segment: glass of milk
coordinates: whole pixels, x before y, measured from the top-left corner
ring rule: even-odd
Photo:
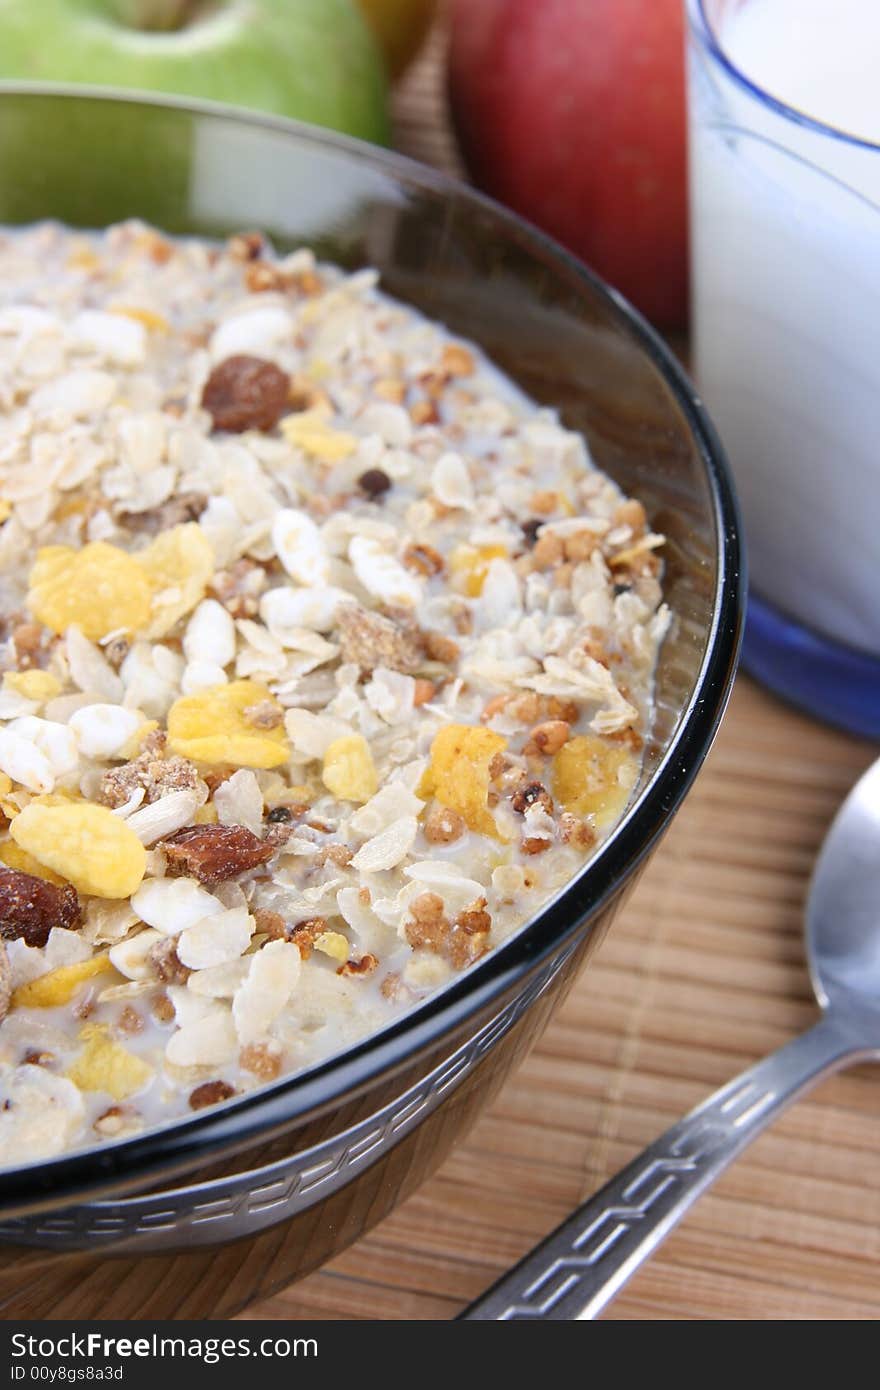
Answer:
[[[746,665],[779,692],[819,715],[871,736],[880,736],[880,0],[688,0],[694,363],[698,382],[732,460],[745,516],[751,575],[750,609],[744,654]]]

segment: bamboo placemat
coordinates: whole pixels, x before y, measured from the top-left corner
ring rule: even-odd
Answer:
[[[815,1012],[801,948],[801,918],[807,877],[817,848],[840,799],[878,750],[803,718],[741,676],[718,741],[685,807],[591,967],[581,978],[539,1045],[472,1133],[431,1182],[353,1249],[288,1291],[253,1306],[245,1317],[450,1318],[671,1122],[717,1086],[809,1024]],[[783,1117],[722,1179],[612,1306],[607,1316],[626,1319],[877,1318],[880,1307],[880,1073],[864,1067],[829,1082]],[[455,171],[458,165],[445,111],[439,37],[397,94],[398,144],[406,152]]]

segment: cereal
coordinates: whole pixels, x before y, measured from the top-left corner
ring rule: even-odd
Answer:
[[[31,669],[17,672],[6,672],[3,677],[3,689],[10,689],[30,700],[43,703],[51,699],[61,691],[61,682],[50,672],[38,669]]]
[[[452,724],[442,729],[435,737],[431,747],[431,760],[420,787],[420,795],[434,795],[441,804],[458,815],[470,829],[495,838],[499,837],[497,825],[488,805],[490,766],[494,757],[506,748],[506,739],[486,729]]]
[[[566,743],[555,756],[553,767],[553,792],[568,813],[581,817],[592,815],[600,825],[617,818],[629,795],[632,779],[625,776],[628,765],[634,776],[635,770],[631,757],[624,748],[612,746],[600,738],[588,735],[579,735]]]
[[[105,898],[124,898],[136,891],[144,876],[146,865],[146,854],[143,845],[131,829],[106,808],[83,802],[55,805],[43,805],[33,801],[11,823],[10,832],[16,843],[40,862],[71,883],[78,891]]]
[[[84,984],[112,968],[108,953],[102,953],[71,965],[61,966],[19,986],[12,992],[11,1008],[54,1008],[69,1002]]]
[[[288,761],[287,739],[283,726],[258,731],[248,722],[245,712],[249,708],[272,700],[267,686],[250,680],[238,680],[178,699],[168,712],[167,721],[170,752],[198,762],[268,769]]]
[[[309,410],[287,416],[281,426],[283,435],[291,444],[305,452],[311,458],[324,464],[336,464],[342,462],[355,452],[358,442],[355,436],[347,432],[334,429],[328,424],[321,410]]]
[[[30,587],[27,600],[29,609],[36,619],[59,635],[74,623],[86,637],[97,640],[118,629],[133,634],[146,628],[151,612],[152,588],[149,577],[134,557],[112,545],[101,541],[88,544],[78,551],[66,546],[51,546],[40,549],[30,575]]]
[[[96,1091],[109,1094],[115,1101],[123,1100],[141,1090],[152,1079],[153,1069],[139,1057],[106,1035],[105,1029],[91,1025],[82,1031],[86,1045],[68,1069],[67,1076],[83,1091]]]
[[[476,349],[383,293],[373,272],[318,264],[304,247],[279,257],[259,230],[208,247],[128,223],[88,236],[49,223],[0,236],[0,367],[8,405],[0,467],[0,915],[0,1163],[116,1140],[253,1090],[357,1042],[496,949],[579,871],[627,805],[650,724],[653,664],[668,621],[659,585],[662,545],[644,509],[595,468],[584,440],[518,392]]]
[[[157,638],[166,635],[182,617],[192,611],[203,597],[214,567],[213,550],[205,534],[197,523],[191,522],[174,527],[158,536],[145,551],[139,553],[137,558],[152,587],[151,617],[146,636]]]
[[[342,800],[366,803],[378,789],[378,779],[369,746],[361,735],[348,735],[332,741],[323,756],[322,780],[329,791]]]

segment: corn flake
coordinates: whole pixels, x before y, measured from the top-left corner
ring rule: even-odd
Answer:
[[[67,1075],[81,1090],[106,1092],[120,1102],[143,1088],[153,1076],[153,1069],[142,1059],[122,1046],[107,1035],[106,1029],[98,1025],[92,1025],[83,1030],[81,1035],[85,1040],[85,1046],[68,1069]]]
[[[288,415],[282,420],[280,426],[281,432],[289,442],[320,462],[331,464],[343,461],[356,451],[358,440],[352,434],[334,429],[328,424],[324,414],[319,408]]]
[[[430,763],[423,776],[418,792],[419,797],[435,796],[442,805],[460,814],[470,829],[500,839],[494,818],[488,807],[490,765],[495,756],[506,748],[508,742],[500,735],[485,728],[452,724],[441,729],[432,742]]]
[[[15,842],[39,862],[71,883],[81,892],[101,898],[126,898],[136,891],[144,876],[146,865],[146,851],[134,831],[106,807],[80,801],[57,804],[41,804],[35,801],[28,805],[10,824],[10,833]]]
[[[378,788],[378,778],[369,745],[361,734],[343,735],[331,743],[324,754],[322,777],[325,785],[331,793],[341,799],[364,803],[374,795]]]
[[[107,953],[100,953],[82,961],[59,967],[21,985],[13,991],[10,1007],[52,1008],[68,1003],[80,987],[89,980],[113,968]]]
[[[580,817],[593,816],[597,825],[602,826],[616,820],[628,801],[636,769],[631,755],[623,747],[615,747],[594,736],[581,734],[567,741],[554,758],[552,788],[553,794],[566,810]]]
[[[126,317],[140,323],[149,331],[166,333],[171,329],[168,320],[162,315],[149,309],[134,306],[120,305],[113,305],[110,312]]]
[[[333,931],[324,931],[316,937],[313,944],[315,949],[340,963],[344,963],[349,959],[350,948],[348,940],[343,934]]]
[[[458,587],[467,597],[476,598],[481,595],[492,560],[498,558],[506,558],[508,554],[507,548],[499,543],[477,547],[469,545],[459,545],[450,555],[450,569]]]
[[[167,724],[170,751],[192,760],[211,764],[224,763],[240,767],[267,769],[286,763],[288,756],[288,743],[283,724],[273,729],[256,729],[245,719],[245,711],[253,705],[264,702],[274,703],[268,687],[250,680],[238,680],[182,697],[174,703],[168,713]]]
[[[179,620],[192,610],[203,598],[214,568],[213,548],[198,523],[192,522],[177,526],[161,534],[136,557],[153,590],[151,617],[146,636],[155,639],[165,636]]]
[[[61,690],[61,683],[50,672],[35,668],[23,671],[9,671],[4,674],[3,683],[5,689],[11,690],[27,699],[44,702],[54,698]]]
[[[66,881],[48,868],[40,863],[30,854],[12,840],[8,840],[0,846],[0,860],[8,867],[42,879],[56,885],[61,885]]]
[[[121,549],[100,541],[87,544],[78,551],[64,545],[40,548],[30,575],[27,604],[35,618],[56,633],[62,635],[73,623],[90,639],[97,640],[114,631],[137,632],[146,626],[150,616],[152,588],[149,578],[136,559]]]

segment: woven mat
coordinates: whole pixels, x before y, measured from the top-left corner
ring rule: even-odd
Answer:
[[[806,879],[827,824],[852,782],[877,753],[870,745],[813,724],[741,677],[716,745],[684,808],[608,939],[535,1050],[473,1132],[430,1183],[353,1249],[290,1290],[253,1306],[244,1317],[450,1318],[663,1129],[711,1090],[809,1024],[816,1013],[803,960],[800,931]],[[877,1318],[880,1306],[880,1074],[865,1067],[828,1082],[783,1117],[702,1200],[605,1315],[614,1318]],[[440,35],[397,94],[397,144],[415,157],[459,171],[445,111]]]

